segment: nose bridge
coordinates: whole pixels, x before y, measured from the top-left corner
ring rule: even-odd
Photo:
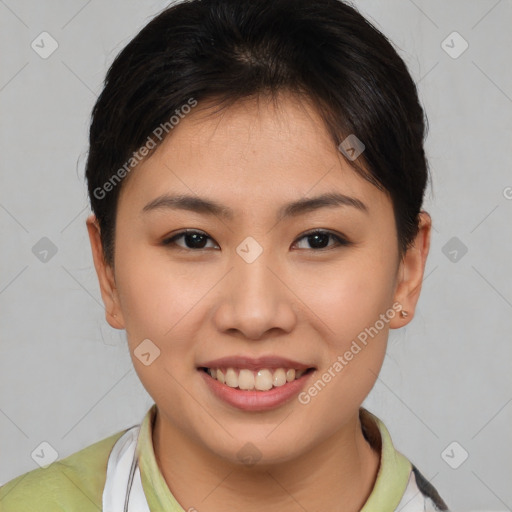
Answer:
[[[225,291],[222,295],[222,303],[217,310],[216,317],[219,329],[235,329],[241,332],[246,338],[256,339],[264,335],[266,331],[276,328],[288,331],[292,328],[295,316],[286,289],[276,276],[279,272],[276,259],[272,257],[272,251],[263,248],[254,237],[247,237],[237,247],[231,258],[230,267],[232,267]]]
[[[245,305],[250,305],[258,310],[269,309],[274,306],[277,299],[276,294],[280,292],[276,289],[275,275],[268,269],[276,265],[272,260],[272,253],[270,249],[265,248],[254,238],[249,236],[240,243],[236,249],[236,255],[233,256],[234,273],[232,283],[234,287],[233,293],[237,300],[236,302],[241,306]]]

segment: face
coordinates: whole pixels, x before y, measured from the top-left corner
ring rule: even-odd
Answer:
[[[135,369],[167,426],[213,455],[236,462],[248,441],[267,462],[290,460],[325,441],[356,417],[360,406],[374,384],[383,361],[389,329],[399,327],[410,320],[419,291],[429,239],[428,217],[423,217],[416,245],[400,260],[393,208],[389,197],[354,172],[334,146],[314,108],[284,95],[277,106],[263,99],[243,101],[217,115],[207,117],[199,106],[184,118],[151,157],[136,168],[123,186],[118,203],[115,245],[115,271],[102,266],[99,256],[101,248],[92,218],[88,224],[109,323],[125,329]],[[402,307],[410,312],[407,320],[400,318],[397,311]]]

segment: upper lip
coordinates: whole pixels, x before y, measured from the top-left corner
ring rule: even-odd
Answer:
[[[293,360],[276,356],[265,356],[257,358],[254,358],[246,356],[227,356],[229,357],[224,357],[202,363],[197,367],[202,368],[237,368],[253,370],[265,369],[292,368],[299,370],[305,370],[314,367],[309,365]]]

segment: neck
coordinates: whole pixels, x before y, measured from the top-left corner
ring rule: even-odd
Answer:
[[[324,442],[291,462],[276,464],[257,464],[250,466],[235,464],[215,456],[201,448],[189,438],[164,420],[158,410],[153,429],[153,445],[158,466],[172,494],[185,510],[206,508],[210,512],[223,512],[229,508],[253,512],[263,509],[267,512],[284,512],[288,510],[327,510],[349,512],[356,512],[361,509],[373,489],[380,462],[380,454],[373,450],[363,435],[358,414],[342,429]]]

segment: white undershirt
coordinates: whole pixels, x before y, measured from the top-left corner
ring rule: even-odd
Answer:
[[[128,507],[125,510],[125,503],[130,477],[131,468],[134,461],[140,425],[131,428],[121,436],[115,444],[108,459],[106,479],[102,500],[104,512],[150,512],[150,510],[143,489],[138,464],[133,475],[129,497]]]

